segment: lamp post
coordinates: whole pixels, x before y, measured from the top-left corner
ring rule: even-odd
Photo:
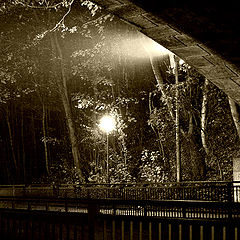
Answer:
[[[170,58],[171,67],[173,67],[173,69],[175,77],[175,84],[176,88],[175,97],[176,108],[175,115],[175,133],[176,151],[176,178],[177,182],[181,182],[181,158],[180,139],[180,132],[179,113],[179,81],[178,66],[184,63],[184,61],[178,58],[176,55],[172,54],[171,53]]]
[[[177,172],[176,174],[177,182],[180,182],[181,180],[181,158],[180,141],[180,134],[179,117],[179,85],[178,87],[179,82],[178,67],[179,63],[179,59],[174,54],[174,71],[175,79],[176,91],[175,95],[176,103],[176,118],[175,122],[176,136],[176,167]]]
[[[107,178],[107,182],[109,182],[109,148],[108,150],[109,141],[108,137],[109,133],[115,129],[115,125],[116,125],[114,117],[110,115],[106,115],[101,118],[99,126],[102,131],[106,132],[107,141],[106,144],[106,164]]]

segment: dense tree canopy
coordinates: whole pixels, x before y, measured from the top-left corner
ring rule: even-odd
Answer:
[[[127,182],[159,182],[176,180],[175,108],[179,105],[180,135],[183,180],[218,179],[231,179],[232,158],[238,156],[239,140],[232,116],[228,97],[205,79],[186,63],[182,62],[178,68],[179,84],[175,85],[175,73],[171,61],[171,54],[127,25],[102,10],[96,5],[88,1],[70,1],[9,1],[0,5],[0,42],[1,46],[0,71],[0,144],[1,166],[0,183],[29,183],[43,181],[62,183],[79,182],[106,182],[106,134],[99,129],[99,119],[106,114],[111,114],[116,119],[117,127],[108,137],[109,167],[109,179],[112,183]],[[177,87],[179,91],[179,99],[175,99]]]

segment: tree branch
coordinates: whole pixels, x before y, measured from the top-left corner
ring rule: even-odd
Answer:
[[[64,24],[64,21],[67,15],[70,13],[72,4],[73,4],[74,0],[72,0],[69,5],[68,11],[66,12],[60,20],[55,26],[53,29],[49,30],[49,32],[55,31],[63,22]]]
[[[16,3],[25,7],[36,9],[56,9],[60,6],[62,5],[63,7],[65,3],[64,2],[64,1],[61,2],[53,5],[49,5],[49,1],[48,3],[46,0],[44,1],[46,4],[46,6],[41,6],[29,5],[28,3],[24,3],[24,1],[17,1]],[[72,4],[71,2],[69,3]],[[73,2],[74,0],[72,1]]]

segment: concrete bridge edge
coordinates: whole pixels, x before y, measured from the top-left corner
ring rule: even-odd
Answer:
[[[138,29],[138,30],[175,54],[191,66],[222,90],[239,104],[240,104],[240,70],[230,62],[223,58],[216,52],[206,46],[189,35],[180,31],[163,20],[150,12],[132,3],[128,0],[92,0],[97,4],[110,13],[116,16],[122,20]]]

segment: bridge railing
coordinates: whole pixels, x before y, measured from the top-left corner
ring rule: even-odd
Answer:
[[[220,202],[167,200],[158,201],[148,200],[120,200],[108,199],[92,200],[72,198],[52,198],[34,197],[30,198],[22,197],[6,197],[0,197],[0,202],[7,204],[4,208],[0,206],[0,224],[1,222],[0,234],[5,235],[7,239],[50,239],[49,235],[58,240],[59,234],[63,237],[59,239],[85,239],[89,240],[104,239],[109,239],[113,240],[118,239],[147,239],[151,240],[158,239],[186,239],[217,240],[238,239],[240,228],[239,220],[240,218],[240,212],[239,203]],[[19,238],[20,233],[25,237]]]
[[[157,185],[108,185],[87,185],[75,186],[71,185],[51,186],[6,186],[1,188],[0,201],[0,212],[1,232],[6,235],[6,239],[21,239],[8,236],[26,231],[27,236],[32,235],[34,239],[49,239],[48,237],[60,232],[64,239],[70,239],[74,234],[74,240],[81,239],[93,240],[98,239],[120,239],[147,239],[151,240],[158,239],[188,239],[215,240],[238,239],[240,230],[240,205],[237,196],[239,190],[238,183],[223,182],[225,183],[199,183],[180,185],[175,184]],[[40,232],[45,232],[46,236],[39,238]],[[49,227],[47,231],[39,231],[43,228]],[[13,230],[11,226],[15,226],[15,230]]]
[[[80,213],[84,213],[88,214],[93,208],[95,215],[145,217],[150,218],[186,219],[200,219],[204,220],[209,219],[215,220],[218,219],[224,220],[236,219],[234,220],[240,219],[240,212],[239,203],[219,202],[197,201],[163,200],[159,201],[153,200],[134,200],[130,201],[126,200],[102,199],[96,200],[92,200],[72,198],[52,198],[34,197],[30,198],[22,197],[0,197],[0,209],[23,210],[28,210],[50,212]]]
[[[183,182],[179,183],[148,184],[92,184],[70,185],[32,185],[28,186],[22,185],[4,185],[0,186],[0,196],[18,196],[33,197],[37,196],[48,197],[71,198],[88,199],[111,199],[134,200],[190,200],[224,202],[240,202],[240,182]]]

